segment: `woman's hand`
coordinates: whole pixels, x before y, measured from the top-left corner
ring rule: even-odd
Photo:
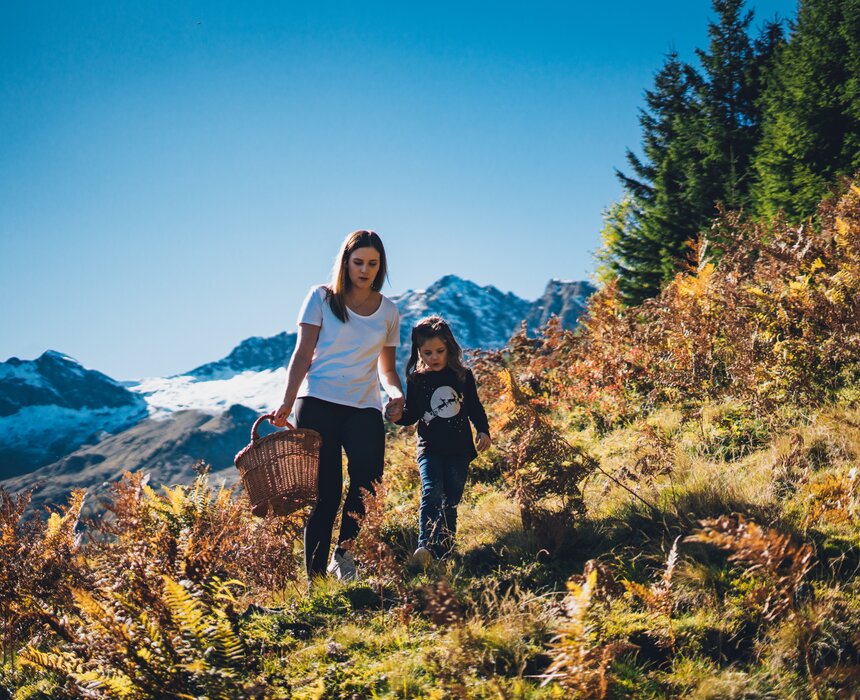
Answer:
[[[401,382],[396,370],[396,348],[392,346],[384,346],[380,354],[377,363],[379,378],[383,389],[389,398],[384,411],[384,417],[390,421],[397,421],[402,417],[405,403]]]
[[[293,407],[285,402],[276,410],[274,417],[271,421],[275,426],[280,428],[287,427],[291,429],[296,429],[288,420],[290,414]]]
[[[491,444],[491,439],[488,434],[484,433],[478,433],[476,437],[476,446],[478,451],[481,452],[489,448]]]
[[[384,416],[390,421],[394,422],[402,418],[405,401],[404,396],[399,397],[389,397],[388,401],[385,407]]]

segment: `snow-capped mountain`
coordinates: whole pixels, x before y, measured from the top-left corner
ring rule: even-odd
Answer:
[[[84,444],[97,442],[104,434],[115,433],[148,416],[147,406],[143,397],[98,371],[86,369],[73,359],[55,351],[48,351],[35,360],[21,360],[14,357],[0,364],[0,480],[54,461]]]
[[[287,364],[296,342],[296,334],[284,332],[270,338],[252,337],[241,342],[228,356],[177,376],[148,378],[125,386],[96,371],[86,369],[73,360],[51,350],[32,362],[13,358],[0,365],[0,474],[6,488],[20,489],[44,479],[49,485],[38,501],[79,483],[93,484],[116,478],[124,470],[151,469],[156,482],[175,481],[201,458],[220,468],[231,464],[235,453],[245,444],[254,417],[279,405],[285,381]],[[533,302],[449,274],[423,290],[411,290],[392,298],[401,313],[401,346],[398,352],[398,367],[402,370],[409,355],[411,326],[421,317],[435,312],[448,320],[462,347],[490,349],[503,346],[526,319],[533,330],[555,313],[566,327],[574,327],[592,288],[587,283],[551,281],[542,297]]]
[[[2,482],[5,489],[13,492],[35,487],[32,502],[34,506],[63,502],[71,488],[85,488],[97,495],[126,471],[146,471],[151,473],[155,483],[164,484],[187,483],[195,477],[193,466],[200,460],[211,465],[214,479],[223,478],[228,485],[237,481],[238,473],[233,467],[233,459],[237,451],[249,441],[250,428],[257,416],[257,411],[236,404],[216,416],[197,411],[180,411],[173,414],[170,420],[146,419],[117,434],[108,436],[96,444],[83,446],[53,463]],[[270,432],[264,425],[259,434]]]
[[[409,355],[411,329],[420,318],[436,313],[446,319],[462,348],[492,349],[504,346],[530,311],[531,303],[511,293],[504,293],[492,286],[481,286],[453,275],[447,275],[423,290],[411,290],[392,298],[401,314],[401,344],[398,350],[398,369],[404,368]]]
[[[285,366],[294,349],[296,341],[296,333],[282,332],[272,337],[252,337],[243,341],[226,357],[218,361],[205,364],[190,371],[185,375],[200,380],[219,380],[228,379],[242,372],[272,370]]]

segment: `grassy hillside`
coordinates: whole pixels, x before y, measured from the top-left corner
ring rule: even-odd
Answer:
[[[655,697],[740,698],[850,697],[860,685],[860,359],[860,188],[846,185],[844,195],[822,206],[816,225],[761,229],[732,218],[717,222],[697,268],[681,275],[652,303],[625,310],[611,284],[596,295],[583,329],[572,335],[551,324],[537,340],[518,335],[506,349],[474,360],[497,444],[474,463],[461,512],[456,555],[425,572],[408,563],[416,541],[419,483],[410,430],[390,433],[385,481],[369,505],[357,547],[363,576],[359,583],[323,582],[307,592],[300,555],[300,518],[255,521],[240,495],[211,484],[204,473],[192,487],[152,488],[137,474],[116,486],[107,515],[80,534],[81,493],[73,495],[67,509],[39,522],[21,519],[27,500],[3,497],[0,582],[4,659],[0,686],[16,698],[110,697],[481,698]]]

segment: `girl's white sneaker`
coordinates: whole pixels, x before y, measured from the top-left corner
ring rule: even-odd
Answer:
[[[420,545],[413,554],[413,561],[422,567],[425,568],[429,567],[435,560],[435,558],[430,550]]]

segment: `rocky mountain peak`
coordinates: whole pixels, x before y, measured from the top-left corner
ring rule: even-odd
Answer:
[[[229,355],[218,361],[202,365],[185,374],[202,380],[225,379],[245,371],[261,371],[285,366],[295,346],[296,340],[296,333],[282,332],[272,337],[252,337],[244,340],[231,351]]]
[[[74,359],[60,352],[49,350],[34,360],[23,360],[14,357],[0,364],[0,478],[4,478],[53,461],[84,444],[97,441],[102,435],[126,428],[149,415],[147,405],[142,397],[101,372],[85,368]]]
[[[74,359],[60,352],[48,350],[34,360],[23,360],[13,357],[0,365],[0,417],[12,415],[24,407],[41,406],[54,406],[72,409],[118,408],[139,403],[139,397],[111,378],[98,371],[85,368]]]
[[[525,319],[529,332],[535,332],[539,328],[547,323],[552,315],[558,316],[561,322],[562,327],[570,329],[574,328],[585,309],[588,299],[597,289],[587,281],[567,281],[551,279],[548,283],[542,296],[533,303]]]

